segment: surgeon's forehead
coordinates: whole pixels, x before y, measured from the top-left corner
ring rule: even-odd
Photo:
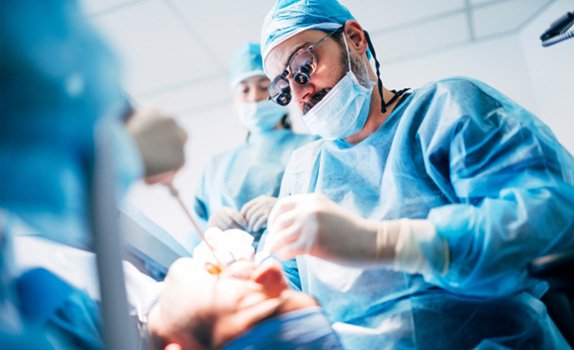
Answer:
[[[273,79],[282,73],[285,69],[292,55],[299,49],[314,43],[318,40],[325,36],[325,32],[317,30],[306,30],[291,37],[280,44],[271,50],[265,60],[265,65],[271,79]]]

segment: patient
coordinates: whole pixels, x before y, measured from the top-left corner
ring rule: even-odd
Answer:
[[[209,274],[202,262],[189,258],[183,258],[172,264],[165,280],[165,288],[158,302],[149,314],[148,323],[154,349],[178,350],[183,349],[210,349],[214,348],[241,349],[248,346],[252,349],[268,348],[281,349],[340,349],[341,345],[315,300],[309,296],[289,289],[282,275],[280,266],[272,260],[258,266],[248,260],[239,260],[228,266],[217,276]]]

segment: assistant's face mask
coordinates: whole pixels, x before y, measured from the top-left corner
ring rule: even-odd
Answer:
[[[319,103],[311,108],[308,113],[303,116],[302,120],[311,133],[318,135],[327,140],[334,140],[348,137],[353,135],[360,131],[365,125],[370,109],[371,92],[374,86],[374,82],[370,82],[369,87],[362,86],[351,69],[350,53],[349,52],[345,35],[343,35],[348,61],[349,70],[346,74]]]
[[[244,103],[239,104],[236,109],[236,113],[241,122],[252,132],[259,132],[272,130],[286,113],[286,108],[277,104],[270,100],[263,100],[263,101]]]

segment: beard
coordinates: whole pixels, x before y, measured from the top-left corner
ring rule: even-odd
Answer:
[[[371,82],[368,71],[367,66],[364,60],[351,54],[350,61],[350,65],[351,65],[350,69],[354,74],[356,76],[357,80],[363,87],[370,88]],[[347,59],[344,64],[348,72],[349,68]]]
[[[361,85],[365,87],[370,88],[371,82],[365,62],[359,57],[350,54],[350,60],[347,59],[346,55],[342,55],[341,63],[344,68],[344,72],[341,76],[338,81],[340,81],[349,70],[356,76],[357,80]],[[332,89],[332,87],[328,87],[330,88],[325,88],[312,95],[309,102],[303,104],[303,116],[314,106],[320,102]],[[349,60],[350,62],[350,68],[349,65]]]

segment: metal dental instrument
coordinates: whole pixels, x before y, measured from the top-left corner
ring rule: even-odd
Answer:
[[[223,264],[217,256],[213,247],[207,240],[203,231],[194,219],[187,207],[182,200],[177,189],[176,189],[172,183],[167,185],[171,195],[175,198],[186,215],[199,235],[201,239],[207,246],[212,253],[217,263],[216,266],[210,263],[206,263],[206,268],[207,272],[213,275],[217,275],[220,274],[223,268],[227,264]],[[237,260],[234,255],[230,252],[232,259],[228,264]]]

